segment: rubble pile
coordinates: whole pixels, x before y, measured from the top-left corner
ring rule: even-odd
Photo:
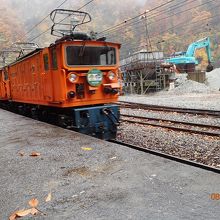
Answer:
[[[175,77],[177,78],[175,84],[176,87],[168,92],[170,94],[178,94],[180,95],[190,93],[215,93],[219,91],[220,91],[220,68],[217,68],[212,71],[208,73],[207,71],[206,76],[206,80],[205,84],[196,82],[191,80],[188,80],[187,78],[187,74],[179,74]]]
[[[212,71],[208,73],[206,73],[206,85],[215,90],[216,92],[216,90],[219,91],[220,89],[220,68],[216,68],[218,69],[215,69]]]
[[[186,80],[183,79],[179,80],[178,85],[177,87],[169,91],[170,94],[176,94],[180,95],[190,93],[209,93],[213,92],[213,89],[204,84],[200,83],[190,80],[184,79]]]

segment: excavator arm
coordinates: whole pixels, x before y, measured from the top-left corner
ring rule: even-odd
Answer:
[[[208,59],[208,65],[206,70],[208,71],[206,72],[209,72],[213,70],[213,67],[211,63],[212,59],[211,55],[210,42],[210,38],[208,37],[203,39],[202,39],[189,45],[189,46],[186,53],[186,57],[195,57],[195,53],[197,49],[205,48],[206,50],[207,55]]]

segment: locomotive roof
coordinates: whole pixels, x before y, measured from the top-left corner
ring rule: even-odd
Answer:
[[[17,62],[22,60],[37,53],[43,50],[43,48],[36,48],[36,49],[30,52],[19,58],[13,62],[8,65],[9,66],[14,64],[17,63]]]
[[[104,45],[108,44],[107,45],[109,44],[117,46],[119,46],[120,49],[121,45],[120,43],[110,42],[103,41],[91,40],[82,40],[84,41],[80,40],[75,40],[71,41],[60,41],[49,46],[52,47],[56,45],[63,44],[70,44],[74,42],[77,43],[85,43],[86,46],[87,42],[89,45],[89,43],[96,44]],[[73,43],[72,45],[74,45]]]
[[[38,52],[43,50],[43,48],[36,48],[36,49],[32,51],[29,53],[28,53],[21,57],[16,60],[19,61],[32,55],[36,53],[38,53]]]

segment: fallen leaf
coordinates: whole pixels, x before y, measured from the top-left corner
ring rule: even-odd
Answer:
[[[82,147],[82,150],[86,151],[90,151],[94,149],[93,148],[89,148],[88,146],[88,148],[84,147]]]
[[[40,153],[36,152],[32,152],[30,155],[30,156],[35,157],[40,156]]]
[[[9,220],[15,220],[17,216],[14,212],[9,218]]]
[[[20,157],[21,156],[24,156],[26,154],[23,152],[19,152]]]
[[[14,220],[18,217],[23,217],[29,215],[31,213],[31,209],[24,210],[23,208],[23,210],[19,210],[13,213],[9,218],[9,220]]]
[[[33,215],[37,215],[39,212],[36,208],[32,208],[31,211],[32,216]]]
[[[18,211],[15,213],[18,217],[22,217],[26,216],[31,213],[31,209],[26,209],[28,210],[22,210]]]
[[[39,202],[38,200],[33,198],[34,199],[32,199],[27,203],[33,208],[34,208],[38,206]]]
[[[52,195],[53,194],[49,193],[45,200],[47,202],[51,201],[52,197]]]

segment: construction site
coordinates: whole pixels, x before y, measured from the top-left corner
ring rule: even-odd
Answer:
[[[157,92],[163,90],[170,90],[175,88],[178,84],[178,78],[183,74],[187,74],[187,79],[201,83],[206,83],[206,71],[209,72],[214,68],[211,63],[212,58],[211,56],[210,39],[207,37],[191,44],[189,46],[186,52],[177,52],[173,54],[169,57],[165,57],[163,51],[150,51],[146,49],[143,49],[133,54],[126,59],[122,59],[120,63],[120,67],[122,72],[123,84],[123,92],[126,94],[138,94],[142,95],[153,92]],[[205,49],[208,57],[207,66],[205,69],[201,66],[195,56],[198,49]]]

